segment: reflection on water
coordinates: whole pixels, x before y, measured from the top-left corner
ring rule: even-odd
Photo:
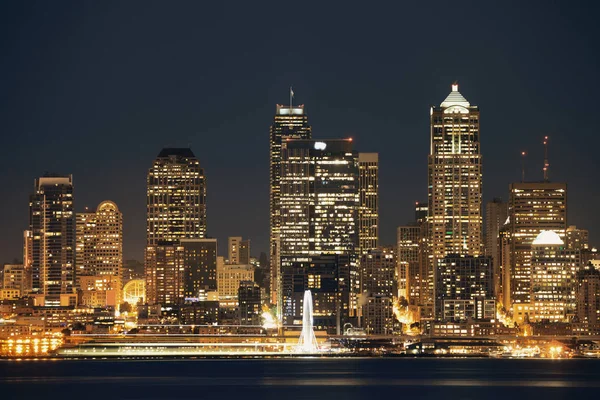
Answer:
[[[0,385],[4,398],[32,398],[57,393],[79,393],[84,399],[163,399],[217,396],[221,399],[259,398],[298,399],[362,399],[383,396],[441,399],[529,399],[542,396],[543,400],[573,398],[595,398],[600,386],[600,360],[500,360],[478,359],[354,359],[195,360],[164,360],[142,361],[117,360],[77,361],[0,361]]]

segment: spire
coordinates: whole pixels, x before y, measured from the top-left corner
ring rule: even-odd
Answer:
[[[522,151],[521,154],[521,158],[522,178],[521,182],[525,182],[525,161],[527,153],[524,151]]]
[[[544,181],[547,182],[549,181],[548,176],[549,163],[548,156],[548,136],[545,136],[544,139],[543,143],[544,147],[544,165],[543,167]]]

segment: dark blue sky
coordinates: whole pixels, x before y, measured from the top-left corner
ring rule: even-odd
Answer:
[[[297,102],[305,104],[315,138],[354,137],[358,150],[380,152],[380,196],[381,238],[384,245],[395,242],[395,227],[413,218],[413,201],[426,198],[429,106],[440,103],[450,91],[450,84],[457,79],[464,97],[481,108],[481,136],[484,159],[484,200],[507,196],[508,183],[520,179],[519,151],[529,151],[527,177],[541,179],[543,135],[550,135],[550,178],[569,183],[569,223],[590,229],[594,245],[600,238],[600,189],[598,185],[600,136],[597,101],[600,95],[598,7],[592,2],[476,2],[390,2],[386,5],[373,2],[207,2],[13,1],[0,4],[0,128],[3,150],[0,165],[4,193],[0,198],[0,262],[21,257],[21,236],[28,223],[28,199],[35,177],[47,171],[74,174],[76,210],[110,198],[124,211],[125,257],[141,259],[145,240],[145,174],[162,146],[191,146],[205,169],[208,183],[208,233],[223,242],[230,234],[252,238],[255,255],[268,247],[268,131],[277,103],[288,103],[288,87],[293,84]]]

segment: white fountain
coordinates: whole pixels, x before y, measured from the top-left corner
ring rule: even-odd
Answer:
[[[313,310],[312,295],[310,290],[306,290],[304,294],[303,305],[303,319],[302,330],[299,338],[299,342],[297,347],[297,351],[303,353],[316,353],[319,349],[313,328]]]

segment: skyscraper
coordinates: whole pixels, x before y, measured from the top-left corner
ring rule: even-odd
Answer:
[[[148,171],[147,180],[147,245],[152,246],[163,241],[175,242],[183,238],[204,238],[206,234],[206,183],[203,169],[191,149],[187,148],[163,148]]]
[[[363,254],[378,247],[378,227],[379,223],[378,204],[378,153],[358,153],[359,175],[359,199],[358,218],[359,252]]]
[[[282,146],[282,168],[280,192],[280,256],[290,255],[345,254],[355,253],[358,243],[357,227],[357,211],[359,203],[357,153],[353,151],[351,139],[317,141],[309,140],[287,140]]]
[[[242,237],[228,237],[228,264],[250,264],[250,239],[242,240]]]
[[[80,287],[79,282],[81,276],[109,276],[114,277],[109,281],[111,285],[106,286],[106,290],[113,290],[115,294],[114,299],[115,303],[120,302],[120,293],[122,288],[123,246],[123,223],[122,214],[115,203],[111,201],[104,201],[98,205],[95,212],[76,213],[76,266],[78,287]]]
[[[508,216],[508,204],[501,199],[495,198],[486,204],[486,215],[485,222],[486,226],[485,233],[485,254],[494,260],[497,258],[498,248],[498,239],[499,231],[506,221]]]
[[[543,231],[554,231],[564,242],[567,225],[567,187],[566,183],[542,182],[522,182],[511,184],[509,188],[510,193],[509,206],[510,254],[510,282],[504,286],[504,290],[510,290],[504,297],[507,302],[504,306],[508,308],[517,303],[526,304],[530,303],[532,273],[531,266],[531,246],[534,239]]]
[[[281,171],[282,143],[289,139],[311,139],[312,128],[308,123],[308,118],[305,112],[304,105],[292,106],[292,103],[288,106],[278,104],[276,107],[276,112],[273,123],[270,128],[270,178],[269,182],[270,192],[270,258],[271,280],[271,300],[273,301],[278,297],[277,292],[278,285],[276,283],[279,279],[279,231],[281,214],[280,209]]]
[[[148,304],[159,304],[163,305],[181,303],[185,294],[184,285],[185,270],[184,263],[184,247],[177,244],[173,244],[169,242],[158,243],[147,247],[146,252],[145,268],[146,290],[146,300]]]
[[[183,249],[184,281],[184,294],[186,298],[194,298],[206,300],[209,292],[217,293],[217,239],[208,239],[180,239],[180,245]]]
[[[433,260],[434,264],[448,254],[478,255],[482,253],[482,217],[481,213],[482,195],[482,160],[481,155],[479,121],[480,115],[478,107],[470,104],[458,90],[458,85],[453,83],[451,92],[439,107],[431,107],[431,134],[429,164],[429,191],[428,196]]]
[[[32,235],[32,260],[31,264],[32,276],[32,289],[34,294],[43,295],[43,304],[47,306],[74,305],[76,301],[75,288],[75,221],[73,209],[73,183],[72,176],[48,174],[35,180],[35,191],[30,198],[30,216],[29,229]]]

